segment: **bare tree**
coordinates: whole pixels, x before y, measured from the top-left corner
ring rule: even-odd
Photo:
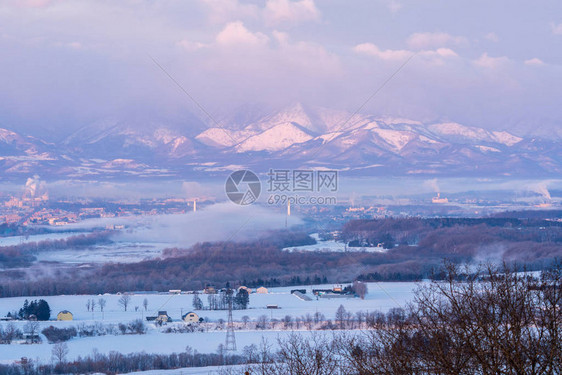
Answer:
[[[127,308],[131,300],[131,299],[130,295],[126,294],[124,294],[119,298],[118,303],[124,310],[125,311],[127,311]]]
[[[104,312],[104,309],[106,305],[107,300],[103,298],[99,298],[98,300],[98,304],[100,308],[100,311],[103,312]]]
[[[244,324],[244,328],[248,327],[247,326],[247,322],[248,323],[250,319],[249,316],[245,315],[243,317],[242,315],[242,320]]]
[[[68,355],[69,351],[67,344],[65,342],[61,342],[54,345],[53,344],[52,353],[52,357],[59,365],[65,362],[66,360],[66,356]]]
[[[92,300],[88,299],[86,305],[88,313],[89,312],[91,308],[91,301]]]
[[[343,340],[339,346],[341,355],[351,368],[350,373],[371,374],[495,374],[558,374],[562,372],[561,350],[562,346],[562,311],[559,307],[562,303],[562,267],[558,266],[549,272],[543,272],[539,281],[516,272],[517,269],[505,265],[501,268],[487,267],[475,273],[469,269],[462,270],[452,264],[445,268],[446,281],[421,286],[416,292],[414,302],[408,310],[396,309],[388,313],[384,322],[376,318],[377,329],[372,330],[365,336],[355,335]]]
[[[93,313],[94,311],[96,306],[96,302],[95,299],[92,298],[91,301],[91,309]]]
[[[356,295],[357,294],[361,299],[364,299],[368,291],[367,286],[365,283],[358,281],[354,281],[352,285],[352,289]]]
[[[29,321],[25,324],[24,329],[24,333],[28,336],[25,340],[32,344],[36,342],[37,342],[37,337],[36,337],[39,331],[40,326],[38,322],[36,321]]]
[[[143,303],[144,310],[147,311],[148,305],[148,299],[146,298],[144,298]]]
[[[98,300],[98,304],[100,308],[100,310],[102,314],[102,321],[104,318],[104,311],[106,304],[107,300],[103,298],[99,298]]]
[[[346,318],[347,312],[344,306],[342,305],[340,305],[337,310],[336,312],[335,319],[338,324],[340,329],[344,329]]]

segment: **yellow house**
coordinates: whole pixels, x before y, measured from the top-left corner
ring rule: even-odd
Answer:
[[[60,321],[69,321],[73,320],[73,314],[67,310],[63,310],[57,314],[57,320]]]
[[[260,287],[256,289],[256,293],[259,294],[266,294],[268,293],[268,289],[264,287]]]
[[[187,323],[196,323],[200,321],[200,319],[198,315],[194,312],[188,312],[182,316],[182,320]]]

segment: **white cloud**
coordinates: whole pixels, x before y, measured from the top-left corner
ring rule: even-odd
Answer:
[[[338,56],[329,52],[322,46],[314,43],[302,41],[292,42],[288,34],[283,32],[273,31],[273,36],[280,46],[275,52],[278,60],[286,66],[297,67],[302,71],[306,71],[310,74],[333,74],[340,75],[342,68]]]
[[[484,36],[485,40],[486,39],[493,42],[499,42],[499,37],[496,33],[492,32],[489,33]]]
[[[448,45],[457,45],[467,43],[467,39],[463,37],[459,36],[453,36],[449,34],[441,32],[437,32],[433,33],[429,32],[422,32],[420,33],[415,33],[410,36],[407,41],[408,45],[412,48],[417,49],[423,49],[441,47]]]
[[[478,59],[473,61],[474,64],[480,67],[485,68],[494,69],[498,68],[508,62],[510,62],[508,58],[504,56],[498,57],[492,57],[487,54],[488,53],[483,53]]]
[[[358,53],[376,57],[383,60],[402,60],[407,58],[412,55],[412,51],[402,50],[389,50],[391,49],[383,50],[379,49],[377,46],[371,43],[362,43],[354,47],[354,51]]]
[[[220,45],[262,45],[267,44],[269,38],[264,34],[260,32],[253,33],[247,29],[241,21],[228,23],[225,27],[216,37],[216,42]]]
[[[207,45],[203,43],[191,41],[186,39],[185,39],[176,43],[176,45],[186,50],[191,52],[207,47]]]
[[[301,0],[297,1],[285,0],[268,0],[265,7],[264,14],[265,20],[270,24],[279,24],[284,22],[297,23],[307,21],[314,21],[320,19],[320,13],[313,0]]]
[[[412,51],[406,50],[382,50],[372,43],[363,43],[354,47],[354,51],[357,53],[375,57],[382,60],[404,60],[416,53]],[[436,64],[443,64],[445,59],[458,57],[457,53],[451,49],[447,48],[439,48],[435,50],[428,50],[418,51],[417,54],[422,57],[427,61]]]
[[[562,23],[559,24],[551,23],[551,29],[553,34],[558,35],[562,35]]]
[[[526,65],[535,66],[540,66],[544,65],[544,63],[541,59],[537,58],[533,58],[529,59],[524,61],[524,62]]]

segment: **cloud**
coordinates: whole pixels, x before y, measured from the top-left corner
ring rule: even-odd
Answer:
[[[253,33],[247,29],[241,21],[228,23],[225,27],[216,37],[216,42],[220,45],[251,45],[249,46],[263,45],[268,43],[269,39],[266,35],[260,32]]]
[[[475,65],[483,68],[494,69],[498,68],[503,65],[509,62],[509,58],[505,57],[506,56],[496,57],[492,57],[487,54],[488,53],[483,53],[478,59],[473,61]]]
[[[383,60],[403,60],[407,58],[412,55],[412,51],[402,50],[392,50],[388,49],[386,50],[382,50],[375,45],[371,43],[364,43],[354,46],[353,50],[358,53],[376,57]]]
[[[203,43],[191,41],[186,39],[179,41],[176,44],[176,45],[186,50],[191,52],[207,47],[207,45]]]
[[[407,43],[411,48],[416,49],[423,49],[441,47],[448,45],[458,45],[467,43],[467,39],[465,37],[457,36],[453,36],[449,34],[441,32],[437,32],[433,33],[429,32],[425,32],[421,33],[414,33],[407,39]]]
[[[499,42],[499,37],[496,33],[492,32],[489,33],[484,36],[485,40],[486,39],[493,42]]]
[[[540,66],[544,65],[544,63],[541,59],[537,58],[533,58],[529,59],[524,61],[524,62],[526,65],[535,66]]]
[[[372,43],[363,43],[354,47],[354,51],[357,53],[375,57],[382,60],[404,60],[416,53],[408,50],[382,50]],[[449,58],[458,57],[457,53],[451,49],[447,48],[439,48],[435,50],[425,50],[417,52],[418,55],[424,58],[431,63],[442,64],[445,58]]]
[[[285,0],[268,0],[265,7],[264,16],[267,23],[275,25],[286,22],[291,23],[298,23],[306,21],[317,21],[320,17],[320,13],[313,0],[301,0],[297,1]]]
[[[551,30],[553,34],[558,35],[562,35],[562,23],[559,24],[551,23]]]

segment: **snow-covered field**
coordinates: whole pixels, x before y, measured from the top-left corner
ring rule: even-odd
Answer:
[[[268,294],[251,294],[249,309],[233,311],[234,321],[241,321],[244,315],[249,316],[252,321],[265,314],[269,319],[281,319],[287,315],[298,317],[319,312],[325,315],[327,319],[334,319],[336,311],[341,304],[350,312],[379,310],[384,311],[394,307],[404,307],[412,298],[416,283],[403,283],[386,282],[382,283],[368,283],[368,293],[364,300],[357,298],[314,299],[310,301],[304,301],[290,294],[291,289],[306,289],[310,297],[312,288],[331,288],[333,285],[322,285],[299,287],[271,288]],[[39,322],[42,328],[51,325],[60,328],[100,322],[105,324],[122,322],[126,323],[139,318],[145,320],[146,315],[155,315],[158,310],[166,310],[171,318],[176,321],[180,319],[181,314],[192,310],[192,294],[133,294],[127,313],[118,305],[119,295],[88,296],[90,295],[42,297],[51,305],[53,320],[60,310],[70,310],[74,315],[74,321],[58,321]],[[187,344],[202,353],[215,352],[219,344],[225,344],[225,331],[212,331],[200,333],[163,333],[161,329],[148,322],[149,332],[144,335],[112,335],[82,338],[74,338],[67,342],[69,349],[68,359],[91,353],[94,348],[103,353],[114,351],[125,353],[144,351],[148,353],[168,353],[184,351]],[[52,346],[43,336],[43,344],[28,345],[18,344],[0,345],[0,362],[11,362],[24,356],[50,362]],[[252,331],[240,330],[235,334],[239,351],[246,345],[259,343],[262,337],[273,343],[279,335],[288,335],[288,331]],[[0,316],[19,309],[26,297],[0,299]],[[195,311],[207,321],[227,320],[227,311],[206,311]],[[88,299],[97,299],[104,298],[107,302],[103,316],[97,305],[94,313],[87,311],[86,306]],[[266,309],[267,304],[277,304],[280,309]],[[148,311],[144,312],[143,301],[146,297],[148,301]],[[15,325],[22,329],[26,322],[15,321]],[[0,325],[3,329],[9,323],[0,321]],[[206,295],[201,295],[203,302],[207,304]],[[302,334],[311,334],[307,330]]]
[[[380,247],[349,247],[344,243],[331,240],[321,241],[318,233],[314,233],[309,235],[317,241],[317,243],[313,245],[309,245],[290,247],[284,248],[284,250],[289,251],[308,251],[331,252],[384,252],[388,250]]]

